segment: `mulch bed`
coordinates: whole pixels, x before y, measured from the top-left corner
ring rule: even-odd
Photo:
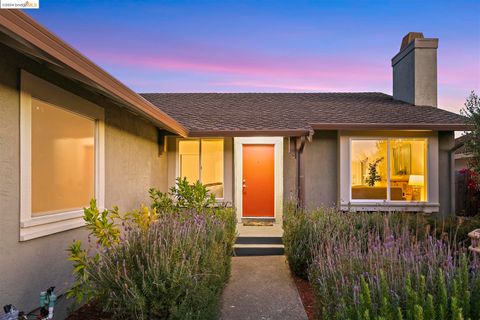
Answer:
[[[315,318],[315,307],[314,309],[315,302],[313,290],[311,286],[308,281],[294,275],[293,274],[294,281],[296,285],[301,299],[309,320],[314,320]]]
[[[108,314],[101,311],[101,309],[96,302],[91,302],[89,303],[84,305],[77,310],[68,317],[67,320],[110,320],[112,316]]]

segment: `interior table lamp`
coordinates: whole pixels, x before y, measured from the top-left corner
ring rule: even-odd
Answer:
[[[424,185],[424,175],[410,175],[409,177],[408,186],[412,186],[413,190],[412,195],[412,200],[419,201],[421,200],[421,189]]]

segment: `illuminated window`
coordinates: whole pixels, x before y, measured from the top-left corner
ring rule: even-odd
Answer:
[[[93,103],[60,88],[34,75],[22,70],[21,75],[20,118],[20,241],[25,241],[63,231],[85,226],[83,207],[88,206],[91,199],[95,198],[100,209],[104,208],[105,183],[104,150],[105,129],[104,124],[104,109]]]
[[[77,114],[67,110],[32,98],[31,111],[31,170],[32,213],[33,217],[66,211],[70,211],[88,206],[89,202],[94,196],[95,172],[95,120]]]
[[[180,169],[179,174],[181,178],[185,177],[192,184],[200,180],[200,140],[181,140],[179,143],[179,167]]]
[[[179,140],[179,176],[187,178],[190,184],[200,180],[217,198],[223,198],[224,190],[224,143],[223,139],[200,139],[194,140]]]
[[[390,199],[396,201],[426,201],[427,197],[426,190],[426,185],[427,147],[426,139],[390,139]]]
[[[387,200],[387,140],[354,140],[352,143],[352,162],[351,166],[352,180],[352,199],[381,200]]]
[[[351,145],[351,200],[423,201],[427,201],[427,139],[411,139],[391,138],[389,139],[353,139]]]

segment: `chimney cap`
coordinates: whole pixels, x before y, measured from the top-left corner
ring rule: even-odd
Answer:
[[[423,39],[424,37],[423,33],[421,32],[409,32],[408,34],[403,37],[401,45],[400,51],[403,51],[410,43],[416,39]]]

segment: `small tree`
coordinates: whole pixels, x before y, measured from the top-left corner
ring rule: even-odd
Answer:
[[[464,107],[461,111],[461,114],[467,117],[468,123],[474,126],[473,130],[469,133],[468,138],[465,143],[466,152],[472,155],[470,159],[469,166],[475,173],[480,174],[480,98],[473,90],[469,96],[466,100]]]
[[[382,157],[375,160],[375,161],[369,164],[368,175],[365,180],[365,181],[368,185],[372,187],[374,186],[376,182],[381,181],[381,177],[378,172],[378,168],[377,168],[379,164],[384,158]]]

